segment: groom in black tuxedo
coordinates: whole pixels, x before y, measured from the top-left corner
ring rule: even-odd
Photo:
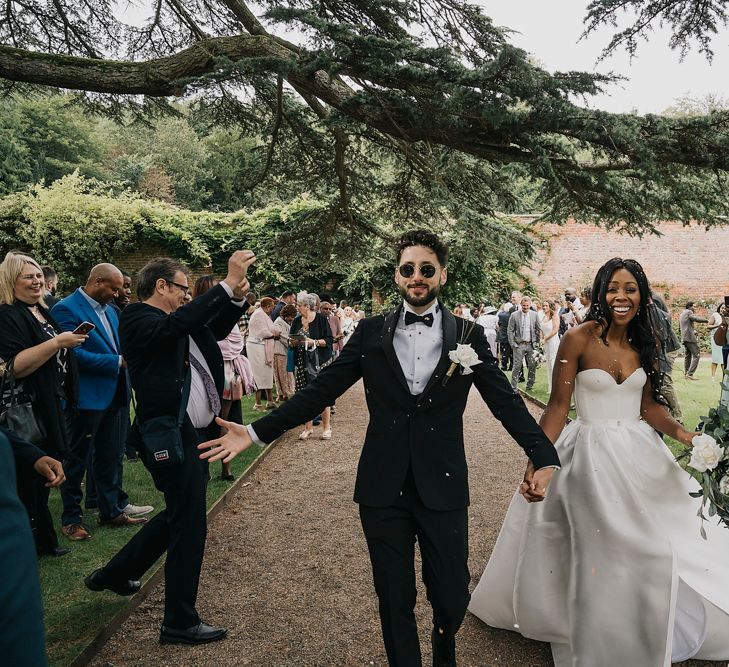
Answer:
[[[421,230],[403,234],[396,246],[398,264],[394,277],[405,302],[392,313],[362,320],[337,360],[283,406],[247,427],[224,423],[230,430],[225,437],[199,445],[205,458],[230,460],[253,443],[270,443],[288,429],[307,422],[362,377],[371,418],[358,467],[354,499],[360,506],[361,521],[370,553],[386,651],[391,667],[422,667],[414,609],[416,594],[414,547],[419,542],[428,597],[433,609],[433,667],[455,667],[455,636],[463,620],[469,600],[467,513],[469,500],[462,417],[473,383],[491,410],[530,458],[525,495],[531,500],[541,500],[559,459],[552,445],[512,389],[491,353],[482,328],[453,315],[436,299],[447,278],[447,248],[435,234]],[[472,346],[471,373],[462,373],[463,365],[451,373],[449,354],[460,343]]]

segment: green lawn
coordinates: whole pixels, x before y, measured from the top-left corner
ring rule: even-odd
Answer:
[[[695,375],[700,381],[687,380],[683,376],[683,358],[677,359],[672,376],[679,398],[686,428],[693,430],[702,416],[706,415],[710,407],[714,407],[718,404],[720,393],[721,368],[717,370],[717,376],[715,382],[711,381],[711,365],[709,357],[703,357],[700,362]],[[546,369],[546,365],[541,365],[537,370],[535,385],[530,394],[536,398],[546,403],[548,399]],[[671,448],[675,450],[676,441],[670,441],[675,445]],[[523,389],[525,384],[518,385]],[[509,371],[508,375],[509,379],[511,375]]]
[[[81,542],[71,543],[59,533],[60,547],[71,546],[72,552],[60,558],[44,557],[40,559],[40,575],[44,601],[48,651],[50,664],[59,667],[69,664],[91,641],[100,629],[126,604],[127,600],[110,592],[92,592],[84,587],[83,578],[96,568],[101,566],[126,543],[138,528],[132,527],[98,529],[95,515],[87,514],[84,521],[93,529],[92,539]],[[164,507],[163,497],[153,486],[150,475],[142,463],[125,461],[124,486],[133,504],[152,504],[157,512]],[[208,508],[212,505],[231,484],[220,480],[220,463],[211,464],[211,480],[207,489]],[[263,450],[252,446],[232,462],[232,472],[238,477]],[[55,490],[51,493],[50,506],[53,516],[58,518],[59,528],[62,508],[59,491]],[[249,423],[261,415],[252,411],[253,397],[243,397],[244,422]]]

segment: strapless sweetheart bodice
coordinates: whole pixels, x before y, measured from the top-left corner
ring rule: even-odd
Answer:
[[[643,388],[647,379],[645,371],[641,368],[637,369],[621,383],[617,383],[611,374],[602,369],[593,368],[583,370],[577,373],[575,380],[574,400],[578,417],[582,422],[600,422],[616,420],[640,420],[640,410]]]

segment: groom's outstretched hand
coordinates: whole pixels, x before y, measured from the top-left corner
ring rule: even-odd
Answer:
[[[245,426],[216,417],[216,424],[228,430],[225,434],[218,438],[199,444],[197,448],[205,451],[199,455],[199,459],[208,459],[210,463],[222,459],[226,464],[253,444],[253,442]]]
[[[524,479],[519,488],[519,491],[527,502],[542,502],[546,496],[546,490],[550,482],[555,469],[552,467],[547,467],[535,470],[532,462],[530,459],[525,473]]]

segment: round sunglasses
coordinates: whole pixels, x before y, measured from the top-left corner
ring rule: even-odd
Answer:
[[[404,264],[399,266],[398,267],[398,271],[403,278],[410,278],[414,276],[416,268],[413,264]],[[424,264],[419,267],[420,274],[425,278],[430,279],[436,274],[436,267],[431,264]]]

